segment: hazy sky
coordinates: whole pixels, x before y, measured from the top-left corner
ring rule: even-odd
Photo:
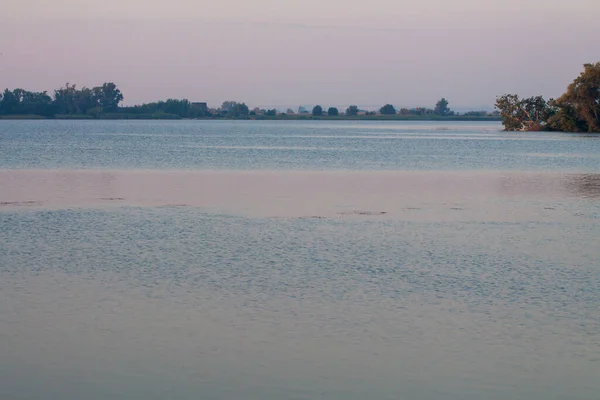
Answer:
[[[496,95],[511,92],[527,95],[558,96],[582,69],[582,63],[600,61],[600,0],[594,0],[293,0],[0,0],[0,87],[21,87],[31,90],[50,90],[69,82],[88,87],[114,80],[124,93],[126,103],[130,104],[172,97],[208,102],[215,107],[225,100],[244,101],[251,106],[291,106],[316,104],[343,106],[350,104],[378,106],[388,102],[400,106],[431,106],[444,95],[455,108],[492,106]]]

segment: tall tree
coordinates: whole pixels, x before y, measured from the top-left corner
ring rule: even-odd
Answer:
[[[34,92],[24,91],[23,96],[21,102],[21,113],[26,114],[35,115],[39,115],[49,117],[54,114],[51,97],[45,92]]]
[[[20,102],[21,104],[20,97],[21,97],[20,93],[21,89],[16,89],[12,91],[6,88],[3,94],[2,105],[1,107],[3,115],[18,114],[20,110]]]
[[[231,107],[227,113],[227,116],[236,118],[244,116],[248,116],[249,112],[249,110],[248,106],[244,103],[240,103],[234,102],[234,103]]]
[[[567,90],[561,97],[556,100],[554,104],[561,110],[560,114],[564,121],[563,123],[571,125],[568,127],[577,129],[581,127],[589,132],[600,132],[600,62],[593,64],[585,64],[583,72],[568,86]],[[561,130],[566,130],[562,127]]]
[[[359,109],[356,105],[350,105],[346,110],[345,114],[348,116],[354,116],[358,115]]]
[[[105,112],[117,112],[119,104],[124,98],[121,92],[114,83],[110,82],[106,82],[102,86],[93,88],[93,95],[99,106],[102,107]]]
[[[448,106],[449,102],[444,98],[443,98],[437,102],[436,105],[435,109],[435,113],[441,116],[446,116],[450,114],[450,110]]]
[[[396,114],[396,110],[393,105],[389,104],[387,104],[380,108],[380,114],[385,115],[394,115]]]
[[[339,113],[338,109],[334,107],[330,107],[327,112],[328,116],[338,116],[339,114]]]
[[[224,101],[221,106],[220,109],[223,111],[227,112],[237,104],[237,102],[233,101]]]
[[[77,92],[76,85],[71,85],[67,82],[64,87],[54,90],[54,104],[57,114],[76,114],[78,110],[75,99],[76,99],[76,94]]]
[[[318,105],[316,105],[312,110],[312,115],[315,116],[322,116],[323,114],[323,110],[322,106]]]

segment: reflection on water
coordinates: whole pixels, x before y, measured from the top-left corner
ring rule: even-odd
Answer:
[[[500,178],[501,186],[501,192],[506,195],[515,196],[527,195],[542,196],[563,196],[583,198],[597,198],[600,194],[600,174],[547,173],[545,174],[505,174]]]
[[[579,197],[588,198],[600,198],[600,174],[580,174],[576,175],[572,175],[566,180],[565,185],[568,191],[574,195]]]
[[[259,217],[307,217],[335,218],[353,216],[376,216],[388,219],[433,220],[515,221],[529,219],[548,203],[556,203],[570,198],[597,199],[600,193],[599,174],[486,172],[346,172],[200,171],[74,171],[26,170],[22,171],[0,171],[0,205],[4,210],[16,207],[47,208],[124,206],[191,206],[219,212],[226,212]],[[505,212],[503,203],[511,203],[511,213]]]

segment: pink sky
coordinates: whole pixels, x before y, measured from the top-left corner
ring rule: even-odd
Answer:
[[[600,61],[600,1],[594,0],[423,0],[417,1],[371,0],[367,2],[354,0],[245,0],[194,1],[190,0],[1,0],[0,13],[0,87],[50,90],[69,82],[87,87],[113,80],[122,90],[128,104],[172,97],[209,102],[213,107],[228,99],[243,101],[252,106],[291,106],[316,104],[343,106],[353,104],[377,106],[389,102],[398,106],[431,106],[444,95],[455,108],[492,106],[496,95],[508,92],[530,95],[558,96],[580,71],[583,63]]]

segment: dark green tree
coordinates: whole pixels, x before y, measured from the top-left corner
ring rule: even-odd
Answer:
[[[315,116],[322,116],[323,114],[323,110],[322,106],[318,105],[316,105],[312,110],[312,115]]]
[[[394,115],[396,114],[396,110],[393,105],[389,104],[387,104],[380,108],[379,112],[383,115]]]
[[[227,112],[237,104],[237,102],[233,101],[224,101],[219,109],[225,112]]]
[[[121,92],[114,83],[108,82],[99,87],[94,87],[92,90],[94,99],[99,106],[106,112],[117,112],[119,104],[124,98]]]
[[[8,89],[4,90],[1,108],[4,115],[18,114],[20,110],[21,102],[21,93],[22,89],[15,89],[12,91]]]
[[[339,113],[338,109],[334,107],[330,107],[327,112],[328,116],[338,116],[339,114]]]
[[[358,115],[359,109],[356,105],[350,105],[346,110],[345,114],[348,116],[354,116]]]
[[[45,92],[31,92],[19,88],[11,91],[7,88],[0,97],[2,99],[0,102],[0,114],[9,115],[30,115],[53,116],[52,98]]]
[[[435,109],[435,113],[441,116],[445,116],[450,115],[451,112],[448,106],[449,102],[444,98],[443,98],[437,102],[436,105]]]
[[[244,103],[242,103],[232,102],[234,103],[228,111],[226,116],[235,118],[244,117],[249,115],[249,110],[248,106]]]
[[[45,92],[34,92],[24,91],[23,96],[21,102],[21,114],[39,115],[47,117],[53,116],[54,112],[52,104],[52,98]]]
[[[79,112],[76,99],[77,97],[77,92],[76,85],[71,85],[67,82],[64,87],[54,90],[54,106],[57,114],[75,114]]]

